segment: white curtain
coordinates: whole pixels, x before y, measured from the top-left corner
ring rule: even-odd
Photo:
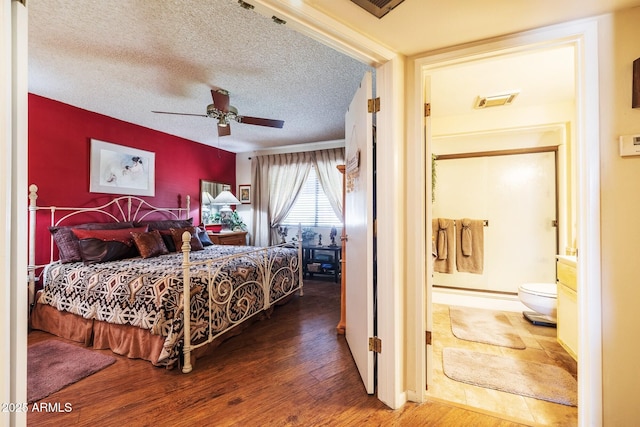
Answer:
[[[277,242],[277,226],[286,216],[306,179],[313,164],[311,152],[303,152],[299,153],[293,153],[257,156],[252,159],[252,176],[255,200],[253,212],[253,245],[260,246],[267,246]]]
[[[335,148],[337,149],[320,150],[313,152],[313,157],[318,179],[335,213],[338,218],[343,218],[343,210],[342,201],[343,197],[342,174],[338,171],[337,166],[344,164],[344,158],[345,148]]]

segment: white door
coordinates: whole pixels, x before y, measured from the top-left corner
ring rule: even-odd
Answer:
[[[368,394],[374,394],[374,353],[369,351],[368,338],[373,336],[373,167],[372,159],[373,155],[372,115],[367,112],[367,100],[372,97],[372,73],[367,72],[346,113],[345,126],[346,189],[345,200],[345,228],[347,237],[346,248],[346,339]]]

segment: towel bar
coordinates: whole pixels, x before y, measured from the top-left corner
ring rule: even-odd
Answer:
[[[484,227],[488,227],[489,225],[489,220],[483,220],[483,225]],[[454,226],[457,225],[457,221],[454,221]]]

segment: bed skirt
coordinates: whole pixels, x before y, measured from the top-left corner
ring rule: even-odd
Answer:
[[[87,319],[72,313],[64,312],[46,304],[35,303],[31,315],[31,328],[43,331],[99,350],[108,349],[117,354],[134,359],[144,359],[159,367],[157,362],[165,340],[164,336],[152,334],[147,330],[128,325],[111,324],[103,321]],[[218,337],[213,341],[202,347],[191,351],[191,363],[194,364],[196,360],[210,353],[226,340],[241,333],[255,321],[262,320],[270,317],[275,306],[271,306]],[[293,297],[293,293],[276,304],[283,305]],[[175,365],[165,366],[168,370],[177,367]]]

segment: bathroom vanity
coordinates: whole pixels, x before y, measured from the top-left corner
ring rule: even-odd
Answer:
[[[577,361],[578,341],[578,315],[577,292],[577,281],[576,256],[567,256],[557,255],[557,340],[568,353]]]

